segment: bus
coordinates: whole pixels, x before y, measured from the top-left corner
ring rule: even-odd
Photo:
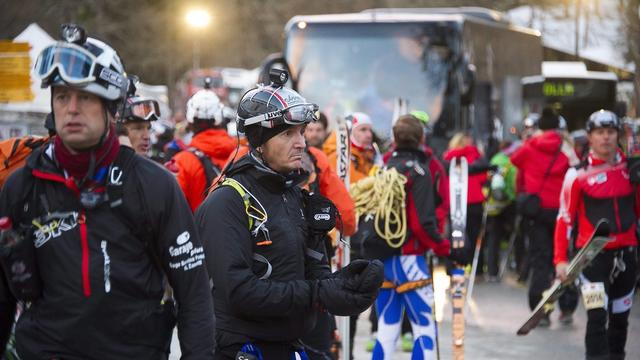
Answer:
[[[389,140],[396,104],[406,104],[407,111],[420,110],[428,113],[431,126],[430,144],[440,153],[444,150],[448,141],[455,132],[470,131],[480,146],[488,146],[495,129],[495,119],[503,117],[504,102],[515,101],[521,106],[521,94],[514,95],[503,89],[505,83],[520,83],[522,77],[539,74],[543,51],[540,35],[537,31],[512,25],[498,12],[480,8],[423,8],[419,9],[371,9],[359,13],[295,16],[285,26],[284,50],[282,54],[274,54],[264,61],[262,67],[263,77],[271,67],[281,66],[289,71],[293,87],[310,101],[318,103],[332,123],[337,118],[355,111],[363,111],[371,116],[376,134],[383,139]],[[519,114],[510,121],[520,121]]]
[[[549,61],[543,63],[541,75],[522,78],[523,98],[525,113],[541,113],[543,108],[549,106],[557,110],[560,115],[565,118],[569,131],[584,129],[589,115],[600,109],[616,111],[617,103],[617,88],[618,78],[613,72],[588,71],[586,65],[581,62],[565,62]]]

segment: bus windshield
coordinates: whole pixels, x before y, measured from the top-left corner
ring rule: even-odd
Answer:
[[[442,111],[449,65],[447,60],[450,56],[450,51],[442,35],[437,34],[430,23],[411,23],[339,24],[305,23],[306,26],[293,26],[288,34],[285,53],[293,78],[297,80],[298,91],[310,101],[317,103],[331,121],[355,111],[362,111],[371,116],[377,135],[387,139],[390,135],[395,103],[398,98],[408,101],[407,109],[426,111],[432,123],[438,120]]]

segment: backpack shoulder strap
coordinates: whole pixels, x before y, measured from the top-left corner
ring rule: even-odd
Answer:
[[[186,149],[196,156],[199,160],[205,172],[206,182],[207,186],[205,186],[205,190],[204,194],[205,198],[208,192],[207,190],[210,186],[218,175],[220,175],[220,170],[211,160],[205,153],[198,149],[193,147]]]
[[[131,230],[135,236],[143,242],[146,251],[153,262],[159,270],[163,271],[162,265],[153,245],[153,241],[155,234],[153,227],[147,201],[144,195],[144,188],[141,184],[140,180],[137,176],[133,175],[132,169],[135,162],[135,151],[129,147],[121,146],[117,157],[109,170],[107,182],[107,193],[109,205],[114,212]],[[125,178],[132,176],[134,177],[130,180],[134,182],[135,189],[141,209],[141,213],[134,214],[129,211],[124,201],[124,188],[123,186]]]
[[[250,199],[250,195],[240,183],[236,180],[232,178],[226,177],[219,186],[228,186],[236,190],[241,197],[243,201],[247,215],[251,206]],[[253,218],[250,216],[248,216],[249,230],[253,227]]]
[[[218,188],[222,186],[228,186],[234,189],[242,198],[249,225],[249,230],[253,238],[255,235],[253,230],[252,232],[254,221],[253,217],[249,215],[249,211],[253,208],[251,204],[251,195],[245,187],[236,180],[232,178],[226,177],[220,184]],[[272,273],[273,268],[268,259],[256,252],[251,255],[254,260],[263,264],[266,266],[264,273],[259,276],[260,280],[268,279]],[[255,246],[267,245],[271,243],[269,239],[258,243],[254,243]]]

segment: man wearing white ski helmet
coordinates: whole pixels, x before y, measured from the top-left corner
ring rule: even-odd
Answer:
[[[206,78],[205,83],[205,89],[196,92],[187,102],[186,117],[190,128],[195,134],[190,143],[188,148],[175,155],[165,166],[176,175],[178,182],[191,208],[194,212],[204,199],[214,179],[219,175],[227,160],[235,148],[237,141],[228,135],[224,121],[225,108],[219,98],[210,88],[211,78]]]
[[[172,176],[151,161],[137,155],[131,148],[120,146],[112,123],[126,93],[128,82],[121,62],[114,49],[99,40],[87,38],[83,28],[67,23],[62,28],[63,39],[45,48],[39,55],[35,69],[44,87],[52,86],[52,110],[57,134],[49,144],[33,151],[25,166],[10,176],[0,194],[0,217],[8,217],[27,246],[21,254],[31,259],[29,273],[34,274],[27,290],[19,278],[7,275],[9,292],[0,284],[0,345],[4,345],[13,318],[12,305],[17,300],[32,303],[19,318],[15,328],[17,354],[24,359],[144,359],[167,359],[174,326],[177,321],[183,358],[213,358],[213,312],[209,280],[203,264],[202,250],[188,206]],[[173,288],[173,295],[180,306],[177,310],[172,298],[164,296],[166,282]],[[1,269],[7,270],[6,247],[0,254]]]

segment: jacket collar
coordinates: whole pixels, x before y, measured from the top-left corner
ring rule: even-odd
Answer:
[[[590,150],[588,156],[587,160],[589,165],[592,166],[598,166],[606,163],[606,161],[595,157],[592,150]],[[625,158],[624,154],[621,149],[617,149],[617,152],[615,158],[615,165],[619,164],[620,163],[625,160]]]
[[[301,170],[284,175],[273,170],[252,150],[231,166],[227,173],[228,176],[241,173],[246,173],[255,179],[263,186],[272,192],[282,192],[286,189],[297,185],[302,182],[308,177],[307,173]]]

